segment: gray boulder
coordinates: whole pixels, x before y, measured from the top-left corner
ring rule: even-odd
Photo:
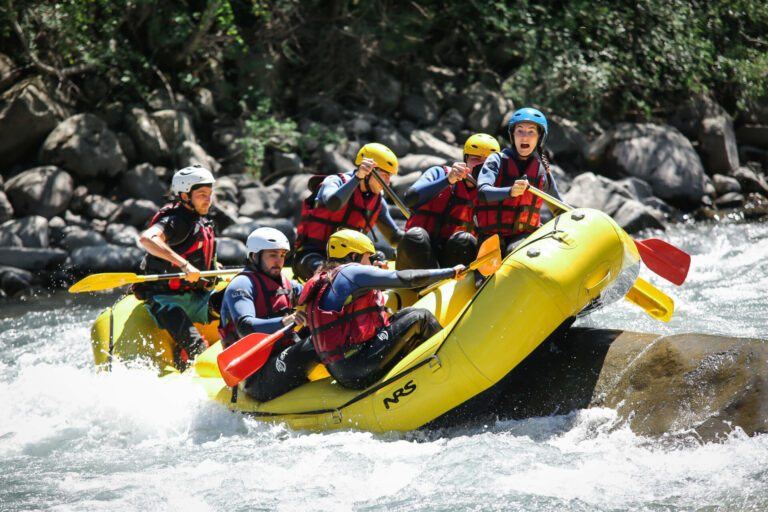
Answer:
[[[248,252],[243,241],[236,239],[223,236],[218,238],[217,239],[217,261],[226,267],[240,267],[245,264]]]
[[[0,223],[4,222],[14,217],[14,213],[13,207],[6,194],[3,190],[0,190]]]
[[[257,219],[261,217],[285,217],[290,213],[288,210],[289,205],[282,200],[283,196],[283,187],[279,185],[272,185],[267,187],[261,186],[244,188],[241,192],[241,197],[242,201],[239,211],[240,215]]]
[[[31,287],[33,279],[33,274],[23,269],[5,266],[0,266],[0,296],[14,298],[27,293],[31,292]]]
[[[127,131],[134,141],[139,157],[142,161],[153,163],[160,163],[166,161],[170,156],[170,152],[167,144],[159,128],[147,111],[138,107],[133,107],[127,113],[125,117],[125,122]]]
[[[137,228],[131,225],[116,223],[110,223],[106,226],[104,234],[109,244],[132,247],[138,247],[139,233]]]
[[[420,95],[412,94],[408,94],[401,99],[400,110],[402,114],[420,126],[426,126],[434,124],[438,117],[439,109],[435,103]]]
[[[73,179],[67,172],[55,166],[44,166],[29,169],[10,179],[5,186],[6,191],[16,216],[37,215],[50,218],[64,212],[67,208],[74,194]]]
[[[44,248],[49,246],[49,235],[48,222],[46,218],[38,215],[32,215],[26,217],[10,220],[0,225],[0,231],[10,232],[18,236],[24,247],[31,248]]]
[[[62,234],[62,238],[58,245],[62,248],[70,252],[80,247],[97,246],[105,246],[107,242],[101,234],[93,230],[87,230],[77,226],[67,226]]]
[[[727,114],[708,118],[702,121],[698,138],[700,145],[699,149],[702,156],[702,161],[708,174],[727,173],[739,167],[739,158],[732,118]]]
[[[161,182],[155,169],[150,163],[143,163],[128,169],[121,177],[120,183],[123,195],[128,198],[145,199],[150,201],[157,205],[162,204],[164,195],[168,190],[168,186]]]
[[[145,199],[135,199],[131,198],[124,201],[109,215],[108,219],[109,223],[118,223],[141,227],[146,226],[158,210],[158,206],[153,202]]]
[[[194,130],[192,117],[188,113],[172,109],[166,109],[154,112],[150,114],[155,123],[158,127],[168,147],[171,148],[178,147],[183,141],[198,142]]]
[[[694,207],[700,204],[704,192],[705,174],[700,158],[689,141],[677,129],[650,124],[638,124],[622,123],[608,131],[591,144],[587,152],[588,160],[605,175],[613,179],[632,176],[642,179],[651,185],[655,195],[673,204],[684,207]]]
[[[414,153],[435,155],[451,162],[458,161],[462,161],[463,155],[463,149],[453,145],[446,143],[423,130],[414,130],[410,136],[411,143]]]
[[[123,153],[115,133],[111,131],[104,121],[95,115],[86,113],[75,115],[64,120],[49,134],[42,146],[39,158],[42,163],[61,166],[81,178],[105,176],[112,177],[122,173],[127,168],[127,159]]]
[[[48,248],[22,247],[4,247],[0,246],[0,265],[18,268],[35,272],[46,270],[52,270],[60,266],[67,258],[67,252],[61,249]]]
[[[407,175],[413,173],[418,173],[417,178],[424,171],[436,165],[444,165],[447,163],[446,158],[429,154],[410,154],[398,160],[399,162],[399,167],[398,176]]]
[[[104,246],[92,247],[84,247],[76,249],[72,252],[70,256],[74,273],[81,275],[93,273],[114,272],[123,272],[138,271],[138,265],[145,252],[137,247],[128,247],[109,244]]]
[[[16,84],[0,96],[0,160],[6,168],[13,164],[28,151],[38,146],[48,133],[55,128],[60,119],[66,118],[66,111],[57,104],[49,95],[43,81],[40,77],[35,77]]]

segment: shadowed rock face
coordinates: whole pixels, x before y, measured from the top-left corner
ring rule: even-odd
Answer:
[[[749,435],[768,432],[768,341],[697,334],[686,334],[667,336],[605,329],[567,328],[562,326],[533,352],[524,362],[493,387],[432,422],[428,428],[438,428],[468,422],[485,422],[490,416],[507,419],[554,415],[591,407],[614,408],[618,414],[617,427],[626,424],[637,434],[654,437],[677,433],[695,433],[703,442],[714,441],[738,426]]]
[[[658,436],[670,432],[693,430],[704,440],[712,440],[738,426],[749,435],[768,431],[768,342],[754,339],[730,338],[697,334],[688,334],[660,337],[625,332],[616,337],[607,353],[590,405],[615,408],[623,419],[629,423],[633,431],[643,435]]]

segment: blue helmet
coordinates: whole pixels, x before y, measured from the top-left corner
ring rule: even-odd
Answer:
[[[513,136],[513,128],[516,123],[524,121],[535,123],[543,129],[543,133],[538,144],[543,147],[548,135],[548,124],[546,118],[542,112],[533,108],[527,107],[515,111],[508,125],[508,133],[511,141],[514,143]]]

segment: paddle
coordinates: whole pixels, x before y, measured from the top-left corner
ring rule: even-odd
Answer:
[[[220,353],[217,358],[218,366],[223,379],[228,386],[233,387],[262,367],[269,357],[273,344],[287,332],[295,327],[296,323],[291,323],[272,334],[254,333],[244,337]]]
[[[134,273],[104,273],[100,274],[94,274],[86,277],[74,284],[69,289],[69,293],[77,293],[91,291],[107,290],[127,284],[140,283],[165,279],[182,278],[187,275],[183,273],[146,275],[138,275]],[[238,273],[243,269],[223,269],[219,270],[200,271],[200,277],[214,276]]]
[[[483,276],[487,276],[492,274],[501,267],[501,257],[500,244],[498,235],[494,235],[482,243],[478,251],[478,257],[464,270],[459,273],[456,277],[442,280],[423,289],[418,292],[418,296],[423,296],[434,290],[446,282],[464,276],[473,270],[478,269]]]
[[[658,275],[677,285],[681,285],[685,281],[690,265],[691,258],[689,254],[674,246],[660,239],[633,240],[643,261],[647,267]],[[566,212],[574,209],[541,190],[529,185],[528,190],[545,200],[548,204]]]
[[[372,169],[372,174],[385,191],[395,204],[401,211],[404,215],[406,219],[410,219],[411,215],[409,210],[406,206],[395,193],[388,184],[385,183],[381,177],[376,169]]]
[[[674,308],[674,304],[673,300],[649,283],[638,277],[634,285],[625,296],[626,299],[644,309],[649,315],[658,320],[665,322],[669,322],[673,314]]]

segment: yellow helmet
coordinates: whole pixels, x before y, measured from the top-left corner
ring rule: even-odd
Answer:
[[[368,253],[375,254],[376,250],[372,242],[368,236],[358,231],[347,229],[342,229],[333,233],[329,238],[327,251],[329,258],[338,259],[342,259],[351,253],[363,254]]]
[[[367,143],[359,150],[354,164],[358,165],[362,162],[363,158],[371,158],[376,162],[376,166],[393,175],[396,175],[398,170],[398,160],[395,154],[385,145],[378,143]]]
[[[466,140],[463,152],[465,159],[469,155],[477,156],[486,159],[491,153],[500,151],[500,146],[496,138],[488,134],[483,133],[479,133],[471,136]]]

